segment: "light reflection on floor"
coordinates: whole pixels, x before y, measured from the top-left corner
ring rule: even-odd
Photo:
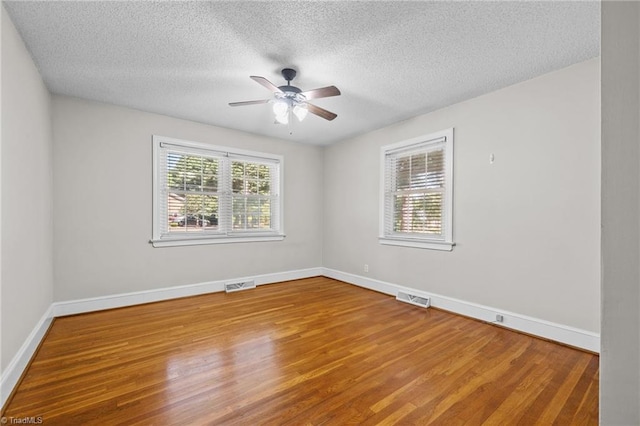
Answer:
[[[273,328],[263,325],[255,329],[245,331],[232,337],[204,339],[194,343],[171,355],[166,364],[166,387],[158,402],[158,407],[172,407],[163,413],[162,421],[168,424],[184,423],[190,416],[204,422],[203,413],[193,414],[204,406],[220,406],[219,400],[232,398],[249,404],[252,399],[259,399],[262,391],[267,391],[278,385],[283,378],[278,360],[276,344],[272,337],[276,332]],[[227,407],[224,413],[206,413],[217,417],[242,407]]]

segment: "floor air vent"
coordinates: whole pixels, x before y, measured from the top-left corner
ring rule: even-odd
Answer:
[[[430,306],[430,299],[427,297],[419,296],[399,291],[397,294],[396,299],[400,301],[408,303],[425,308]]]
[[[227,283],[225,285],[225,290],[227,293],[232,292],[234,292],[242,290],[251,289],[256,287],[255,283],[256,282],[252,280],[250,281]]]

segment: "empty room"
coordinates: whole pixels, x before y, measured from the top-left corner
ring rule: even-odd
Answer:
[[[3,1],[1,14],[0,265],[0,399],[2,424],[101,425],[121,424],[204,425],[459,425],[640,425],[640,2],[332,1],[117,2]]]

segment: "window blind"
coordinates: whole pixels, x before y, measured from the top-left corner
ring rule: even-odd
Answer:
[[[160,143],[157,148],[157,181],[159,202],[155,205],[160,239],[241,237],[247,235],[271,235],[280,233],[280,161],[276,159],[223,151],[170,143]]]
[[[384,236],[427,237],[437,239],[443,239],[445,234],[446,157],[445,138],[420,143],[398,149],[386,151],[384,161]]]

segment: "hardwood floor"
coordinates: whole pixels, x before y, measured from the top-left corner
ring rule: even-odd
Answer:
[[[598,424],[598,356],[431,308],[425,309],[399,302],[391,297],[326,278],[320,277],[260,287],[237,293],[219,293],[56,319],[4,413],[6,417],[42,416],[44,425],[153,425],[284,425],[400,424],[405,425],[497,425]]]

